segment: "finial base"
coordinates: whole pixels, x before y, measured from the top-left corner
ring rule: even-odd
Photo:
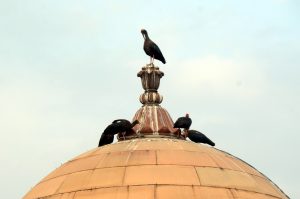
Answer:
[[[172,119],[166,109],[163,108],[159,105],[151,105],[147,104],[147,105],[142,106],[136,113],[132,121],[137,120],[140,122],[132,129],[132,131],[126,133],[125,137],[120,136],[119,141],[124,140],[136,138],[141,137],[169,137],[173,138],[182,139],[181,133],[179,129],[173,128],[174,123]]]

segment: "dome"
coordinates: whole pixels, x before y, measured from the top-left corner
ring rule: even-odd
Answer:
[[[165,138],[146,138],[142,139],[133,139],[108,145],[91,150],[67,162],[55,170],[43,179],[31,190],[24,197],[24,199],[35,199],[39,198],[56,199],[110,199],[123,198],[134,199],[138,198],[149,199],[174,199],[178,198],[199,199],[281,199],[288,198],[282,191],[265,176],[255,169],[243,161],[227,153],[206,145],[198,144],[184,140]]]
[[[145,199],[180,199],[184,198],[191,199],[284,199],[288,198],[272,181],[248,164],[241,160],[225,152],[212,147],[187,141],[185,137],[189,135],[189,127],[184,127],[183,131],[173,127],[174,123],[167,110],[159,105],[163,98],[157,91],[160,83],[160,78],[165,74],[152,64],[148,64],[137,74],[141,79],[144,92],[140,97],[140,101],[143,105],[136,113],[133,118],[135,125],[124,132],[111,132],[103,135],[111,138],[118,133],[118,142],[111,145],[112,139],[105,140],[104,145],[89,151],[67,162],[52,172],[42,180],[25,195],[23,199]]]

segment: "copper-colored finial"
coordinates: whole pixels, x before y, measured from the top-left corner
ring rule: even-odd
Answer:
[[[159,104],[162,102],[163,98],[158,92],[157,90],[158,90],[160,84],[160,80],[164,74],[162,71],[160,71],[158,67],[154,66],[154,64],[149,64],[142,68],[142,70],[136,75],[141,78],[143,88],[145,91],[144,93],[140,95],[140,102],[145,105],[146,104]]]
[[[158,105],[162,102],[163,98],[157,91],[160,84],[160,79],[165,75],[161,70],[152,63],[143,67],[137,76],[141,78],[142,86],[144,90],[144,93],[140,95],[140,102],[144,105],[136,113],[132,121],[137,120],[140,122],[132,129],[133,131],[125,135],[125,139],[130,139],[140,137],[166,137],[179,138],[180,130],[172,127],[174,124],[167,110]]]

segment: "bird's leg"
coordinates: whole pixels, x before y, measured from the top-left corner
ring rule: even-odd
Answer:
[[[179,128],[178,127],[176,133],[177,131],[177,138],[180,138],[181,136],[181,129]]]
[[[186,129],[184,129],[183,134],[184,138],[186,139],[188,132],[188,130]]]
[[[152,57],[152,63],[154,66],[154,54]]]
[[[123,132],[122,134],[123,136],[123,140],[125,140],[125,133],[127,132]]]

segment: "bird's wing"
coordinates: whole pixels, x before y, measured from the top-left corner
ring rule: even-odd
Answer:
[[[186,117],[187,121],[188,128],[191,126],[192,122],[191,118],[187,118]]]
[[[118,123],[113,123],[109,125],[105,128],[105,129],[103,133],[104,134],[108,134],[113,135],[117,133],[118,133],[120,124]]]
[[[157,52],[155,54],[155,58],[162,61],[164,63],[165,63],[165,59],[161,51],[157,45],[153,42],[153,46],[152,44],[151,46],[154,52]]]
[[[175,123],[174,122],[174,127],[177,128],[183,128],[188,125],[188,121],[186,117],[180,117],[180,119],[179,117]]]
[[[175,128],[179,128],[180,120],[179,119],[181,118],[178,118],[175,122],[173,127]]]
[[[116,120],[115,120],[111,123],[117,123],[123,121],[128,121],[125,119],[118,119]]]
[[[215,146],[215,143],[213,142],[207,137],[202,133],[198,131],[193,130],[189,130],[188,133],[188,138],[192,141],[196,142],[197,143],[204,143],[208,144],[212,146]]]
[[[99,141],[98,147],[108,144],[112,143],[114,139],[114,136],[112,135],[110,135],[102,133],[102,134]]]
[[[183,123],[184,124],[183,120],[184,122],[184,118],[183,117],[179,117],[181,118],[178,118],[174,125],[174,127],[178,128],[182,128]]]

